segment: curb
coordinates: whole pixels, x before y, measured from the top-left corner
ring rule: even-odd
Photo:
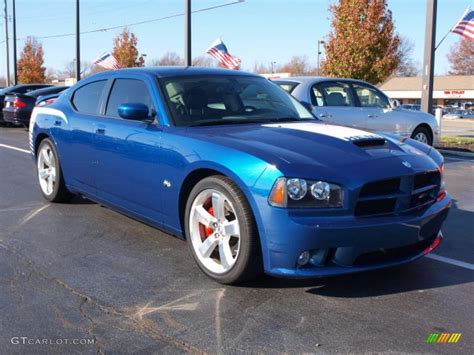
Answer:
[[[452,150],[440,149],[436,148],[441,154],[446,155],[450,155],[454,156],[470,158],[474,158],[474,153],[468,152],[458,151]]]

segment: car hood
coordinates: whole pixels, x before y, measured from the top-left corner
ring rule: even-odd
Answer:
[[[231,127],[227,126],[193,128],[188,130],[188,134],[217,144],[236,149],[261,158],[284,173],[291,174],[301,173],[315,170],[340,171],[345,168],[362,169],[367,166],[373,167],[375,161],[384,161],[384,169],[390,170],[389,166],[394,165],[397,171],[404,160],[411,169],[423,169],[436,167],[435,162],[426,155],[431,148],[426,146],[426,151],[422,151],[393,137],[372,133],[351,128],[315,122],[291,122],[293,123],[235,125]],[[387,173],[396,173],[391,170]]]

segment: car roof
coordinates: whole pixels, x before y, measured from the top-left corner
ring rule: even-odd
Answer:
[[[43,95],[52,93],[56,93],[60,92],[69,88],[68,86],[49,86],[51,87],[42,88],[28,92],[29,97],[30,96],[37,97]]]
[[[315,83],[329,81],[336,81],[357,82],[371,85],[373,85],[365,81],[356,79],[348,78],[329,77],[313,76],[296,76],[298,77],[279,78],[275,79],[271,79],[272,81],[279,82],[286,82],[307,83]]]
[[[128,74],[129,73],[137,73],[137,72],[155,75],[161,78],[185,76],[210,75],[222,75],[245,76],[251,76],[260,77],[260,76],[242,71],[219,68],[197,67],[174,66],[164,67],[151,67],[129,68],[115,70],[104,72],[94,75],[94,77],[101,76],[114,75],[118,73]]]

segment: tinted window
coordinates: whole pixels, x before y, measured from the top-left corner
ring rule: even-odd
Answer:
[[[364,85],[354,84],[353,85],[359,100],[361,107],[370,107],[387,108],[391,106],[388,100],[384,95],[374,88],[369,87]],[[417,109],[413,107],[412,109]]]
[[[330,82],[318,84],[313,86],[311,94],[313,104],[319,106],[352,106],[352,102],[350,94],[350,88],[348,84],[344,83],[333,83]]]
[[[94,114],[99,114],[100,108],[100,101],[103,90],[107,80],[101,80],[87,84],[81,87],[74,92],[73,100],[73,104],[78,111],[83,113]]]
[[[153,108],[153,102],[149,91],[146,85],[143,81],[134,79],[115,79],[109,98],[106,111],[106,116],[119,117],[118,108],[121,104],[128,103],[141,103],[146,105],[149,109]]]
[[[291,82],[274,82],[278,85],[284,90],[289,93],[291,94],[294,89],[299,85],[299,83]]]
[[[224,124],[251,123],[261,123],[276,122],[282,120],[288,120],[315,119],[299,102],[272,83],[263,78],[250,76],[224,75],[217,75],[213,76],[199,76],[168,78],[163,80],[165,89],[165,94],[176,126],[190,126]]]

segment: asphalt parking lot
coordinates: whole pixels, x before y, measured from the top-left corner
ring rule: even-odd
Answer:
[[[28,152],[26,129],[2,127],[0,131],[0,287],[0,353],[39,353],[168,352],[207,352],[211,353],[244,352],[391,352],[474,353],[474,160],[446,158],[447,188],[456,200],[444,228],[445,240],[432,258],[425,258],[404,267],[349,276],[300,281],[264,277],[254,282],[236,287],[227,287],[213,282],[200,272],[191,257],[184,242],[92,202],[78,197],[71,204],[47,204],[37,187],[33,164]],[[427,344],[426,339],[430,333],[463,333],[457,344]],[[56,344],[59,339],[93,339],[96,344]],[[48,340],[54,344],[15,344],[20,337]]]

